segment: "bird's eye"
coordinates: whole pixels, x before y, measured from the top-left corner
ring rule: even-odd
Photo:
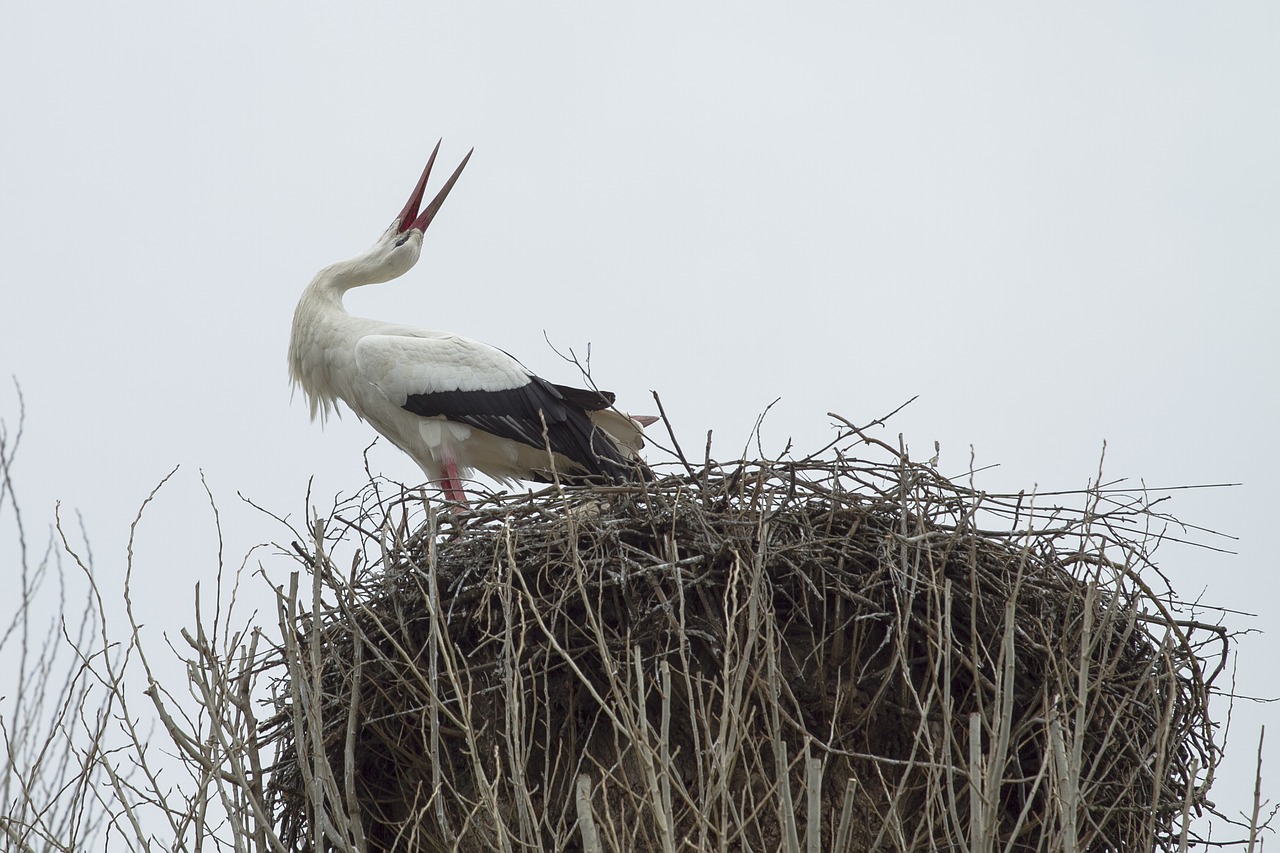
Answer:
[[[409,233],[406,233],[397,240],[394,245],[397,247],[404,245],[409,239]]]

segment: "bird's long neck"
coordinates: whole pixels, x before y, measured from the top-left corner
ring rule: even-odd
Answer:
[[[350,288],[371,282],[355,262],[347,261],[332,265],[319,272],[304,291],[295,309],[289,349],[289,371],[293,384],[303,390],[308,402],[312,419],[318,417],[323,421],[336,404],[339,390],[333,372],[333,361],[352,346],[353,325],[359,321],[349,315],[343,304],[343,296]]]
[[[354,287],[388,281],[405,273],[417,262],[421,246],[421,232],[412,230],[403,235],[394,225],[365,254],[330,265],[319,272],[304,291],[295,311],[289,351],[290,374],[295,386],[301,387],[307,396],[313,418],[325,416],[339,398],[344,399],[360,415],[354,396],[352,363],[356,342],[379,323],[350,316],[343,306],[343,294]]]

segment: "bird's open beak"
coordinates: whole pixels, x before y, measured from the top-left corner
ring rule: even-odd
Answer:
[[[474,149],[468,153],[431,202],[419,214],[418,209],[423,197],[427,183],[441,143],[439,141],[431,154],[423,173],[406,205],[396,220],[397,232],[404,233],[412,230],[425,231],[443,203],[469,159]]]

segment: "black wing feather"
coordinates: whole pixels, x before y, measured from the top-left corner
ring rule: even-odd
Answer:
[[[554,385],[536,376],[530,376],[530,382],[518,388],[490,391],[447,391],[409,395],[403,409],[423,417],[442,417],[541,449],[546,447],[580,465],[588,475],[617,480],[634,479],[636,467],[624,459],[614,443],[592,423],[586,412],[607,408],[612,402],[613,394]],[[546,422],[546,437],[543,432],[543,418]]]
[[[581,389],[548,383],[556,391],[567,401],[587,411],[598,411],[606,409],[614,404],[615,396],[612,392]]]

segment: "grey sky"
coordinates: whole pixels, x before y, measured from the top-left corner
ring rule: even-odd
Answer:
[[[0,370],[21,380],[29,414],[18,474],[29,525],[48,522],[55,499],[83,511],[103,575],[119,572],[128,523],[142,498],[175,463],[184,466],[143,527],[136,571],[158,635],[186,623],[193,583],[212,574],[212,525],[198,478],[203,469],[220,505],[230,559],[281,533],[236,499],[237,491],[278,512],[302,513],[309,476],[322,505],[364,483],[362,450],[375,435],[350,417],[321,431],[288,392],[284,356],[293,304],[315,270],[367,248],[401,207],[437,137],[448,167],[473,145],[477,153],[428,234],[422,261],[407,278],[348,297],[353,313],[454,331],[501,346],[553,381],[576,378],[545,344],[592,350],[595,378],[634,411],[652,411],[649,389],[659,391],[684,443],[700,448],[710,428],[723,458],[736,456],[766,404],[782,397],[763,428],[765,451],[817,449],[831,434],[827,410],[864,423],[919,395],[891,424],[923,459],[941,441],[943,469],[1000,463],[978,482],[993,490],[1084,487],[1107,441],[1106,474],[1156,486],[1243,481],[1243,488],[1178,494],[1170,509],[1184,520],[1239,536],[1235,558],[1186,547],[1161,548],[1162,566],[1185,597],[1259,614],[1230,624],[1267,630],[1242,643],[1237,688],[1247,695],[1280,696],[1273,649],[1280,623],[1269,492],[1280,482],[1276,281],[1280,280],[1280,7],[1269,3],[1017,5],[795,4],[646,4],[629,11],[598,4],[171,4],[128,3],[12,5],[0,30],[0,223],[6,303],[0,314]],[[1245,806],[1259,724],[1280,722],[1275,706],[1241,705],[1218,803]],[[381,442],[370,460],[392,478],[417,481],[416,466]],[[0,415],[17,418],[13,392],[0,389]],[[1280,766],[1280,739],[1272,738],[1267,766]]]

